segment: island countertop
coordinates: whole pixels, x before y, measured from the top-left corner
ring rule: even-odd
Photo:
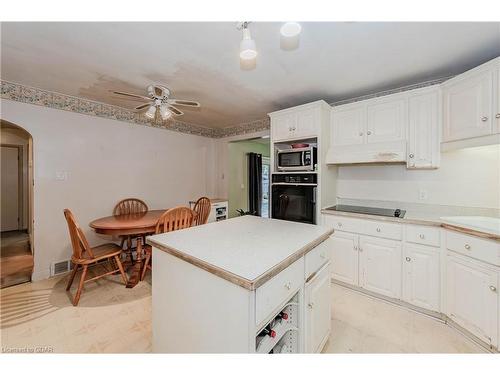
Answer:
[[[147,243],[159,250],[163,251],[238,285],[250,290],[254,290],[325,240],[333,233],[332,229],[321,226],[250,216],[244,216],[223,221],[197,226],[182,230],[147,237]]]

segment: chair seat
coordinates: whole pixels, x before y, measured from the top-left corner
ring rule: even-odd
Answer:
[[[94,255],[93,259],[88,252],[85,252],[80,259],[72,259],[73,262],[79,264],[86,264],[93,263],[99,260],[106,258],[112,257],[118,255],[122,252],[122,248],[114,243],[108,243],[91,248]]]

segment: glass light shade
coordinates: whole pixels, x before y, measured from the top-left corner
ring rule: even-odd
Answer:
[[[280,32],[283,37],[294,37],[300,34],[301,30],[301,26],[299,23],[295,22],[287,22],[281,27]]]
[[[166,105],[164,105],[160,107],[160,113],[163,120],[165,120],[169,119],[172,115],[171,111],[170,111]]]
[[[248,60],[255,59],[257,55],[256,47],[256,43],[252,38],[251,40],[250,30],[248,29],[243,29],[243,38],[241,42],[240,43],[240,58],[244,60]]]
[[[156,111],[156,106],[152,105],[153,106],[150,106],[148,110],[145,112],[145,116],[152,119],[155,117]]]

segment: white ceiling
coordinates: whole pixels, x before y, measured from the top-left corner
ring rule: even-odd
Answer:
[[[279,23],[258,22],[250,25],[259,52],[257,67],[250,71],[240,69],[238,51],[241,33],[235,29],[236,23],[1,23],[1,79],[130,108],[136,106],[137,102],[114,98],[108,90],[122,90],[143,94],[147,84],[160,83],[171,88],[175,97],[200,101],[203,108],[186,110],[181,120],[211,127],[223,127],[264,117],[268,112],[319,99],[330,102],[457,74],[500,55],[500,23],[303,23],[300,47],[293,51],[282,51],[279,45]]]

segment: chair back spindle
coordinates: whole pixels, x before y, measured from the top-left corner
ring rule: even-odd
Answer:
[[[205,224],[207,223],[211,208],[211,203],[209,198],[205,197],[200,197],[197,201],[194,207],[194,210],[196,214],[194,225],[200,225]]]
[[[121,200],[115,207],[113,211],[113,215],[119,215],[132,214],[144,212],[148,212],[148,207],[146,203],[140,199],[134,198],[129,198]]]
[[[194,211],[186,207],[177,207],[167,210],[159,219],[156,228],[156,234],[169,232],[182,229],[188,228],[193,225],[194,217]]]
[[[79,226],[72,212],[68,209],[64,209],[64,215],[66,219],[68,226],[73,252],[73,259],[75,260],[82,259],[86,251],[91,258],[95,257],[94,256],[90,247],[83,232]]]

